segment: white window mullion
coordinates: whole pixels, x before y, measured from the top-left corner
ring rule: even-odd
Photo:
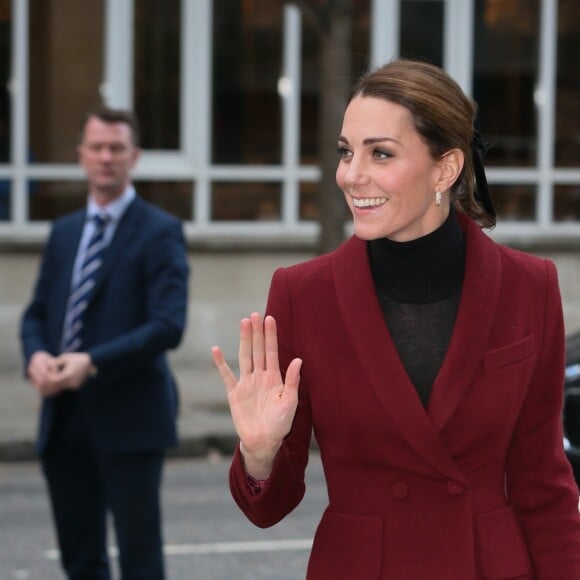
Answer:
[[[105,103],[110,107],[133,109],[133,42],[134,20],[134,0],[106,0],[105,11],[105,41],[104,77],[101,89],[101,95]]]
[[[443,63],[443,67],[461,87],[468,96],[472,94],[474,16],[473,4],[474,0],[444,0]]]
[[[372,70],[388,61],[397,58],[400,53],[400,24],[401,0],[372,0],[371,5],[371,45],[370,49],[371,55],[370,63]]]
[[[540,180],[538,185],[537,204],[536,208],[539,223],[542,227],[549,226],[553,219],[553,184],[552,175],[554,163],[554,149],[555,97],[557,58],[557,28],[558,24],[557,11],[557,0],[542,0],[540,20],[539,73],[538,83],[535,93],[535,100],[538,116],[538,163],[540,174]]]
[[[211,72],[213,53],[212,49],[213,31],[212,13],[213,5],[212,0],[197,0],[193,2],[183,0],[182,4],[184,25],[182,29],[184,53],[182,54],[186,69],[182,71],[184,88],[181,101],[187,102],[183,106],[185,133],[183,143],[187,157],[191,159],[195,172],[196,180],[194,202],[194,216],[196,224],[205,225],[210,221],[211,211],[211,187],[209,170],[211,162],[212,143],[211,138],[212,116],[211,100],[213,85]]]
[[[11,144],[13,175],[11,196],[12,204],[12,221],[21,226],[25,223],[28,212],[28,200],[26,167],[28,162],[28,34],[29,4],[28,0],[22,0],[17,2],[13,2],[14,14],[13,24],[14,28],[12,43],[12,68],[10,85],[12,114],[11,123]]]
[[[299,9],[292,5],[285,5],[283,13],[283,70],[278,85],[278,91],[282,106],[282,162],[285,177],[283,181],[281,217],[285,224],[296,224],[299,217],[299,183],[297,177],[297,168],[299,164],[300,152],[300,113],[301,79],[301,14]]]

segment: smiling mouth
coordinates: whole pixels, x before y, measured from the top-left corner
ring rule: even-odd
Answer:
[[[371,198],[358,198],[352,197],[352,201],[354,206],[358,208],[376,208],[381,206],[385,204],[389,200],[383,197]]]

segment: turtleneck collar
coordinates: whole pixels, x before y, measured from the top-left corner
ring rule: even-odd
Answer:
[[[406,242],[396,242],[386,238],[369,241],[367,247],[373,277],[379,294],[384,298],[398,302],[409,303],[431,303],[450,297],[461,289],[464,271],[465,247],[465,237],[452,207],[448,217],[437,230],[423,237]]]

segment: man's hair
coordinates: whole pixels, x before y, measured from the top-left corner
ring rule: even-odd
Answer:
[[[132,144],[138,147],[140,143],[140,134],[138,121],[134,113],[129,110],[115,109],[103,106],[88,110],[83,119],[79,136],[79,143],[82,142],[85,128],[91,118],[96,118],[107,124],[113,124],[120,123],[128,125],[131,131]]]

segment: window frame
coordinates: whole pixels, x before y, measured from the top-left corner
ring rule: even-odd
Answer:
[[[145,150],[135,171],[135,180],[192,180],[193,220],[184,222],[187,240],[194,245],[215,247],[233,245],[237,247],[315,247],[318,224],[299,220],[300,182],[318,182],[321,172],[316,165],[300,165],[300,100],[302,15],[297,7],[289,3],[283,7],[283,58],[281,74],[282,124],[281,165],[211,165],[212,17],[212,0],[181,0],[182,17],[181,40],[181,127],[180,149],[176,151]],[[539,78],[535,96],[538,114],[538,155],[535,167],[490,167],[487,171],[489,185],[519,183],[533,184],[537,187],[536,220],[526,222],[500,221],[491,235],[504,243],[525,244],[580,243],[580,221],[559,223],[553,220],[554,185],[580,183],[580,168],[556,168],[553,149],[556,93],[558,0],[541,0]],[[13,0],[11,104],[11,163],[0,165],[0,178],[11,179],[12,220],[0,223],[0,243],[41,243],[48,232],[49,222],[31,222],[26,219],[28,208],[27,183],[30,179],[47,180],[82,180],[82,170],[74,164],[42,164],[29,162],[26,155],[28,128],[28,24],[30,0]],[[116,107],[132,107],[133,19],[134,0],[105,0],[104,76],[101,90],[106,103]],[[280,222],[211,222],[212,182],[278,181],[281,185],[282,199]],[[459,83],[468,95],[471,91],[473,56],[473,26],[474,0],[441,0],[444,4],[444,67]],[[401,0],[371,0],[370,63],[375,66],[398,55]]]

